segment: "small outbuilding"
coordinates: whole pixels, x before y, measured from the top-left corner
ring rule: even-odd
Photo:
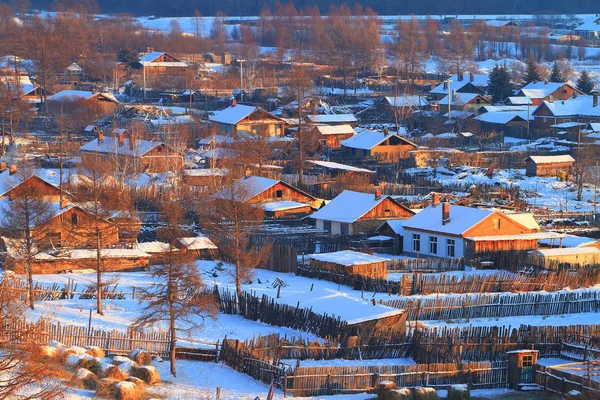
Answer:
[[[575,247],[571,248],[561,248],[543,249],[527,252],[527,263],[541,269],[554,270],[566,267],[572,268],[584,265],[596,265],[600,264],[600,249],[593,247]]]
[[[526,166],[526,175],[531,177],[535,176],[546,177],[554,177],[558,176],[560,172],[564,171],[568,175],[571,173],[575,159],[569,155],[556,155],[552,156],[530,156],[525,160]]]
[[[309,256],[311,266],[316,268],[328,270],[339,274],[348,275],[358,275],[370,278],[383,279],[387,278],[387,263],[389,259],[350,250],[337,251],[339,252],[315,254]]]

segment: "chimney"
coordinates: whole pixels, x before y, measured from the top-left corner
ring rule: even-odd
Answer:
[[[389,134],[389,129],[387,128],[385,128],[383,132],[385,137],[386,136]]]
[[[235,107],[237,104],[237,102],[235,98],[234,98],[231,103],[231,107]]]
[[[440,201],[440,197],[439,193],[435,193],[435,191],[432,195],[432,205],[435,206],[439,205]]]
[[[375,200],[379,200],[381,197],[381,193],[380,189],[376,189],[374,193],[375,197]]]
[[[101,131],[98,135],[98,143],[101,143],[104,139],[104,135]]]
[[[7,170],[7,166],[6,162],[0,162],[0,172],[3,172]]]
[[[464,77],[464,75],[462,71],[460,72],[458,72],[458,81],[463,81]]]
[[[452,91],[452,100],[456,100],[457,96],[457,90],[455,89],[453,90]]]
[[[16,174],[17,170],[17,166],[13,164],[13,165],[10,166],[10,175],[12,175]]]
[[[443,83],[443,87],[444,91],[448,90],[448,82],[446,79]]]
[[[442,204],[442,224],[444,225],[450,222],[450,204],[449,202],[445,202],[443,203]]]
[[[123,133],[119,133],[118,139],[119,143],[119,145],[123,145],[124,143],[124,135]]]
[[[245,178],[249,178],[250,177],[252,172],[251,173],[251,169],[247,167],[245,170]]]
[[[474,74],[475,76],[474,72],[470,72],[470,82],[473,82],[474,80]]]
[[[598,105],[598,93],[594,93],[593,96],[593,107],[597,107]]]
[[[60,204],[60,208],[62,209],[68,206],[69,203],[67,199],[63,198],[62,200],[61,198]]]

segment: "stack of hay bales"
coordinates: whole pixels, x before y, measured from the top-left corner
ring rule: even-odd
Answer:
[[[380,383],[375,390],[375,394],[377,395],[377,399],[382,400],[438,400],[438,396],[435,390],[436,389],[420,387],[411,389],[407,388],[400,388],[393,382],[385,381]]]

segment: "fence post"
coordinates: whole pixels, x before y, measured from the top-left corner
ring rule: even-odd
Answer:
[[[219,385],[216,389],[216,395],[215,399],[218,400],[220,400],[220,388]]]
[[[284,375],[284,386],[283,390],[284,398],[288,397],[287,396],[288,377],[287,375]]]

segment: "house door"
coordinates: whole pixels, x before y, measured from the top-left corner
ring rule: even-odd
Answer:
[[[521,375],[520,383],[528,384],[533,383],[533,356],[531,355],[524,355],[522,360]]]

